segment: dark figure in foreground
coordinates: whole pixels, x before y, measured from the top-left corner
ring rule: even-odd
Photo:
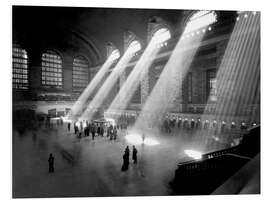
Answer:
[[[70,129],[71,125],[69,121],[68,126],[68,130],[70,133]]]
[[[116,126],[114,126],[113,131],[113,139],[116,140],[117,138],[117,131]]]
[[[94,140],[96,131],[95,125],[93,123],[91,127],[92,140]]]
[[[126,149],[123,156],[123,162],[122,169],[120,170],[124,171],[128,170],[129,164],[129,150],[127,151]]]
[[[137,162],[137,150],[133,144],[133,148],[132,155],[133,163],[136,164]]]
[[[129,159],[129,157],[130,151],[128,145],[125,150],[125,153],[127,153]]]
[[[49,173],[53,173],[54,171],[54,158],[52,154],[50,154],[49,157],[48,161],[49,163]]]

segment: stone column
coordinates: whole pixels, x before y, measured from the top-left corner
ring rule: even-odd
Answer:
[[[40,51],[34,50],[28,50],[28,62],[29,80],[29,89],[33,95],[36,95],[38,91],[38,90],[42,88],[42,79],[41,74],[42,76],[41,61],[41,57],[42,53]]]
[[[62,70],[63,84],[62,88],[65,93],[69,93],[71,94],[73,90],[73,85],[72,87],[73,81],[72,73],[73,67],[73,57],[68,56],[64,56],[64,58],[62,60]]]

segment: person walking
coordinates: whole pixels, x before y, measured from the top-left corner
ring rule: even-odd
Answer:
[[[92,126],[91,132],[92,136],[92,140],[94,140],[96,131],[95,129],[95,125],[93,123]]]
[[[133,144],[133,147],[132,155],[133,163],[136,164],[137,164],[137,150]]]
[[[123,158],[123,162],[122,169],[120,170],[124,171],[128,170],[129,166],[129,150],[128,146],[127,146],[124,153]]]
[[[129,159],[129,157],[130,151],[128,145],[125,150],[125,154],[126,152]]]
[[[113,131],[113,139],[116,140],[117,138],[117,131],[116,126],[114,126]]]
[[[68,128],[69,133],[70,132],[70,128],[71,126],[70,122],[68,122],[68,127],[67,125]]]
[[[49,173],[53,173],[54,171],[54,158],[52,154],[50,154],[49,157],[48,161],[49,165]]]

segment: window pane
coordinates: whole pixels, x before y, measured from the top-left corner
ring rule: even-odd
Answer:
[[[46,84],[51,86],[60,87],[62,86],[62,83],[60,84],[54,81],[61,81],[62,79],[62,73],[61,75],[62,69],[62,61],[60,56],[56,53],[52,51],[48,50],[47,52],[42,54],[42,75],[46,75],[48,77],[42,77],[42,84]]]
[[[18,89],[28,89],[28,70],[27,72],[28,67],[27,52],[18,45],[14,44],[12,49],[13,55],[12,59],[13,63],[13,76],[12,74],[13,80],[13,88]]]
[[[89,69],[88,62],[84,57],[80,56],[75,58],[74,57],[73,66],[73,91],[80,91],[80,92],[84,90],[84,89],[87,85],[89,80],[88,73]]]

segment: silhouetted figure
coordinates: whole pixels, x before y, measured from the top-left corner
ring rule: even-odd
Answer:
[[[84,127],[84,136],[87,136],[87,127],[88,126]]]
[[[122,169],[120,170],[124,171],[128,170],[129,164],[129,151],[128,147],[127,147],[124,153],[123,158],[123,162]]]
[[[173,127],[177,126],[176,125],[176,118],[174,116],[173,121]]]
[[[98,125],[97,129],[97,133],[99,137],[101,133],[100,134],[101,130],[100,125]]]
[[[177,126],[178,124],[178,128],[180,128],[182,123],[182,119],[180,117],[178,120]]]
[[[199,118],[198,117],[196,124],[196,128],[199,129],[201,128],[201,122]]]
[[[209,121],[207,119],[204,124],[204,128],[206,131],[209,127]]]
[[[94,140],[95,136],[95,131],[92,130],[91,135],[92,133],[92,140]]]
[[[49,173],[53,173],[54,171],[54,158],[52,154],[50,154],[49,157],[48,161],[49,163]]]
[[[130,151],[128,145],[125,150],[125,153],[127,153],[129,159],[129,157]]]
[[[193,118],[191,121],[190,127],[192,128],[190,129],[194,129],[195,125],[195,122]]]
[[[80,132],[84,131],[83,130],[83,122],[81,120],[79,124],[80,128]]]
[[[92,123],[91,128],[92,140],[94,140],[96,131],[96,128],[94,123]]]
[[[133,148],[132,155],[133,163],[136,164],[137,162],[137,150],[133,144]]]
[[[74,124],[74,132],[76,136],[79,131],[79,129],[77,125],[76,126],[76,121]]]
[[[85,136],[89,136],[89,126],[87,125],[85,129]]]
[[[226,126],[226,122],[224,121],[222,121],[221,130],[222,133],[225,132]]]
[[[116,140],[117,138],[117,132],[116,125],[113,129],[113,139]]]
[[[69,122],[68,124],[67,128],[68,126],[68,130],[70,133],[70,129],[71,125]]]
[[[103,125],[100,130],[100,133],[103,138],[104,135],[104,130]]]

